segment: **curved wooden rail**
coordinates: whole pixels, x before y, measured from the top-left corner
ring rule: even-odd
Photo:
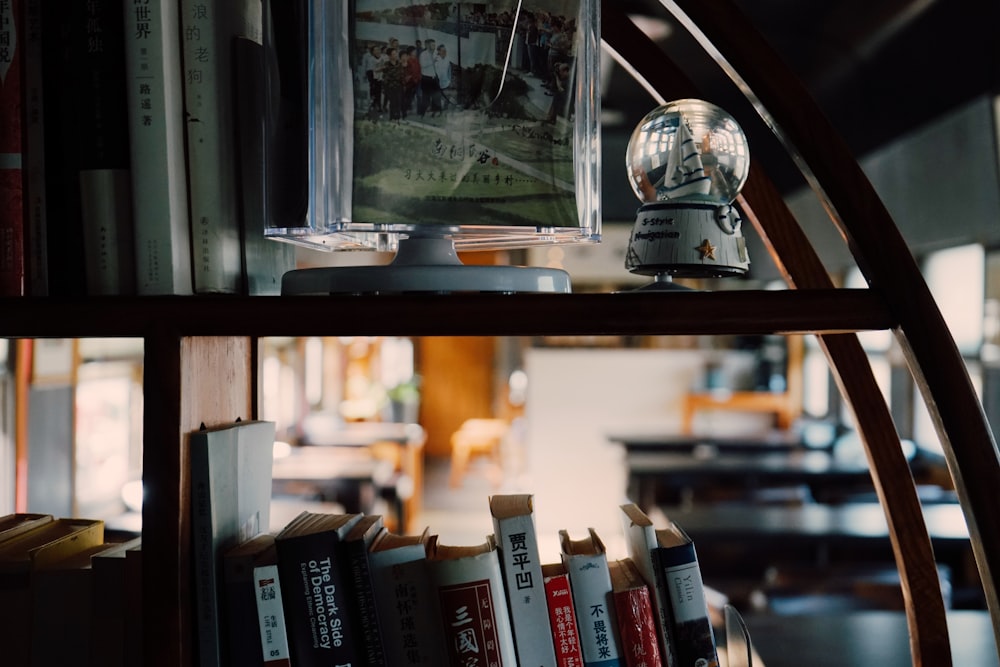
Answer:
[[[695,0],[662,1],[734,78],[792,154],[829,208],[869,281],[886,298],[913,373],[935,418],[968,521],[988,602],[997,628],[996,594],[991,574],[997,553],[993,525],[982,526],[998,502],[988,489],[997,489],[996,448],[962,360],[917,267],[891,219],[858,166],[805,91],[744,18],[727,2],[706,3]],[[865,354],[855,335],[821,335],[821,340],[841,390],[852,408],[867,451],[875,484],[887,517],[907,608],[914,665],[947,665],[952,663],[942,599],[932,551],[913,483],[888,410],[874,380]],[[760,233],[789,284],[799,289],[833,286],[821,263],[774,186],[753,168],[740,204]],[[700,96],[694,85],[610,2],[603,9],[603,39],[625,59],[647,87],[666,99]],[[952,443],[963,442],[958,453]]]

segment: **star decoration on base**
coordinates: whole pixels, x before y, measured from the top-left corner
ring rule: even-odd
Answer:
[[[701,259],[710,259],[714,260],[716,259],[715,255],[716,247],[712,245],[708,239],[704,239],[701,245],[695,248],[695,249],[701,253]]]

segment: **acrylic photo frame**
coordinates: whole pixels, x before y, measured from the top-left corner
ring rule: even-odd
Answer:
[[[458,249],[516,247],[565,242],[597,242],[600,238],[600,145],[597,73],[599,58],[599,9],[596,0],[495,0],[473,3],[416,3],[400,0],[302,1],[265,2],[264,38],[267,63],[266,166],[267,236],[316,248],[395,250],[400,237],[448,237]],[[398,63],[423,57],[424,71],[416,85]],[[439,72],[436,82],[426,80],[430,71],[428,41],[432,39]],[[534,42],[536,31],[552,41],[547,52]],[[381,48],[396,49],[386,63]]]

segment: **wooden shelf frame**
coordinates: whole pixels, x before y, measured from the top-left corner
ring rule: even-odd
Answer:
[[[801,169],[843,237],[870,286],[883,296],[910,371],[934,420],[972,537],[972,545],[993,623],[995,640],[1000,647],[1000,613],[994,576],[1000,567],[1000,530],[995,519],[1000,508],[1000,455],[964,362],[917,265],[889,213],[853,156],[799,81],[731,0],[660,0],[664,7],[688,30],[745,95]],[[946,620],[931,549],[912,479],[901,451],[899,437],[857,336],[831,333],[818,336],[839,387],[854,415],[872,470],[873,481],[887,518],[906,605],[914,665],[951,665],[952,661]],[[772,183],[754,166],[739,202],[761,236],[789,285],[802,290],[833,287],[816,253]],[[613,1],[605,1],[602,10],[604,39],[663,100],[700,96],[696,86],[635,27]]]
[[[661,0],[740,84],[808,173],[872,288],[864,290],[836,290],[809,242],[771,182],[754,166],[739,202],[793,290],[549,295],[445,295],[354,297],[187,297],[59,299],[0,299],[0,335],[11,337],[140,337],[144,339],[144,615],[146,664],[179,667],[193,664],[194,626],[191,605],[190,513],[187,432],[256,414],[256,337],[323,335],[526,335],[816,334],[858,424],[889,525],[905,595],[914,665],[951,665],[949,641],[932,549],[898,435],[855,331],[894,330],[937,426],[968,525],[996,636],[1000,637],[995,574],[1000,566],[1000,465],[997,448],[962,359],[916,265],[893,222],[858,165],[801,86],[729,0]],[[602,7],[603,37],[663,99],[699,96],[696,87],[631,23],[619,5],[611,0]]]

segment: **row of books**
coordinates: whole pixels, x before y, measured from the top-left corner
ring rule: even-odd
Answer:
[[[634,503],[621,507],[629,551],[625,558],[610,558],[594,529],[578,539],[560,530],[561,560],[541,563],[534,528],[533,497],[529,494],[508,494],[489,497],[494,529],[481,544],[447,545],[426,529],[420,534],[398,534],[386,528],[380,515],[304,512],[277,533],[261,533],[223,554],[224,664],[317,666],[333,664],[409,666],[520,665],[562,667],[631,667],[719,665],[716,644],[693,545],[675,524],[658,529]]]
[[[0,517],[0,624],[5,638],[2,662],[6,667],[45,667],[68,664],[113,667],[142,664],[141,599],[141,538],[106,542],[105,523],[99,520],[75,518],[57,518],[49,514],[17,513]]]
[[[0,5],[0,212],[0,296],[228,293],[232,294],[277,294],[282,273],[294,267],[294,248],[264,238],[262,1],[258,0],[150,0],[139,3],[122,0],[95,0],[67,4],[30,0],[11,0]]]
[[[674,522],[659,527],[635,504],[622,505],[621,514],[628,550],[625,558],[609,558],[602,540],[593,529],[579,538],[560,531],[561,558],[557,562],[541,563],[532,494],[501,494],[488,498],[494,525],[485,528],[483,543],[447,545],[427,528],[418,534],[394,533],[379,514],[304,512],[284,526],[269,530],[272,453],[275,430],[273,422],[250,420],[200,430],[190,435],[193,549],[200,667],[232,665],[353,665],[455,667],[470,665],[577,667],[628,667],[718,665],[715,642],[694,545]]]

